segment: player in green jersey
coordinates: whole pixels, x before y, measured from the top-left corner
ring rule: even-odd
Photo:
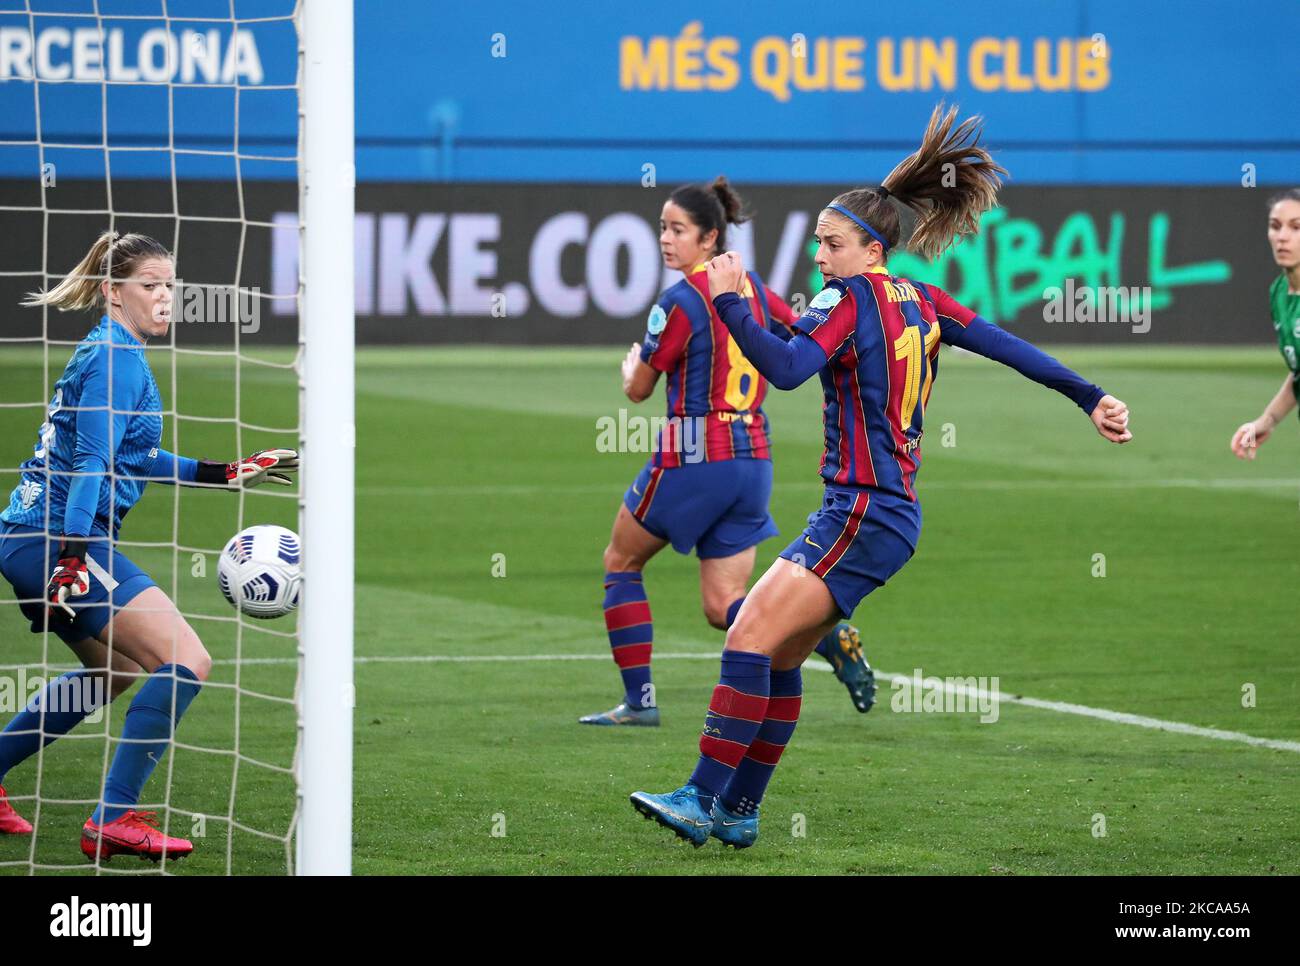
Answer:
[[[1270,288],[1271,311],[1280,349],[1289,371],[1280,389],[1258,418],[1239,427],[1234,434],[1230,445],[1234,454],[1241,459],[1255,459],[1257,446],[1264,442],[1300,399],[1300,187],[1275,194],[1269,201],[1268,239],[1276,263],[1282,270]]]

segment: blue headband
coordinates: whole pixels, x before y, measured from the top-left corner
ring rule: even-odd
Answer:
[[[878,233],[866,223],[846,208],[837,204],[829,204],[827,208],[838,212],[848,217],[868,233],[882,245],[883,249],[887,252],[890,247],[889,243]]]

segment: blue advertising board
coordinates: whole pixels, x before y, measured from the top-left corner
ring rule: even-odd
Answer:
[[[667,183],[726,173],[742,183],[876,183],[917,143],[933,105],[941,99],[986,117],[986,140],[1018,182],[1045,184],[1277,184],[1297,181],[1300,129],[1294,104],[1294,38],[1300,35],[1300,2],[1260,0],[1246,8],[1226,0],[1003,0],[995,5],[919,0],[903,5],[824,8],[760,0],[723,13],[680,0],[645,5],[584,2],[455,4],[442,0],[360,0],[355,4],[358,176],[362,181],[637,182],[650,173]],[[71,177],[167,177],[198,178],[293,179],[297,146],[297,43],[290,0],[236,1],[203,0],[31,0],[31,12],[0,3],[0,176],[21,176],[50,162]]]

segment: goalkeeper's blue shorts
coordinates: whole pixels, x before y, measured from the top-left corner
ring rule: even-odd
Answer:
[[[652,458],[623,497],[625,506],[649,533],[670,542],[676,551],[687,555],[694,548],[700,559],[731,557],[779,533],[768,509],[773,475],[772,462],[767,459],[741,458],[711,462],[690,463],[672,468],[654,467]]]
[[[69,644],[89,638],[97,638],[109,621],[111,612],[119,610],[155,582],[125,555],[112,548],[106,536],[90,535],[87,546],[88,590],[85,596],[67,598],[76,615],[71,619],[59,608],[48,620],[48,629]],[[22,612],[30,621],[33,633],[42,633],[46,627],[45,589],[51,573],[58,562],[61,537],[48,538],[38,528],[0,523],[0,571],[12,587]]]

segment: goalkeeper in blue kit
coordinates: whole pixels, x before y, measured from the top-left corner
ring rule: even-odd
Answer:
[[[192,852],[191,842],[162,834],[154,812],[136,810],[144,785],[163,756],[179,722],[207,676],[212,661],[198,636],[151,577],[114,547],[123,519],[150,481],[235,489],[267,482],[289,485],[299,457],[289,449],[268,450],[228,464],[176,456],[162,449],[162,400],[143,347],[149,338],[165,337],[172,322],[174,262],[166,248],[146,235],[105,232],[73,271],[50,291],[33,294],[25,303],[78,311],[103,306],[105,314],[78,345],[56,386],[32,456],[21,465],[21,477],[0,517],[0,572],[10,583],[33,632],[53,631],[75,652],[85,668],[54,679],[0,732],[0,833],[27,834],[33,829],[8,802],[2,785],[7,772],[99,709],[96,701],[112,700],[138,677],[145,678],[124,716],[122,734],[94,811],[83,827],[80,848],[92,860],[123,853],[151,859],[178,858]]]

